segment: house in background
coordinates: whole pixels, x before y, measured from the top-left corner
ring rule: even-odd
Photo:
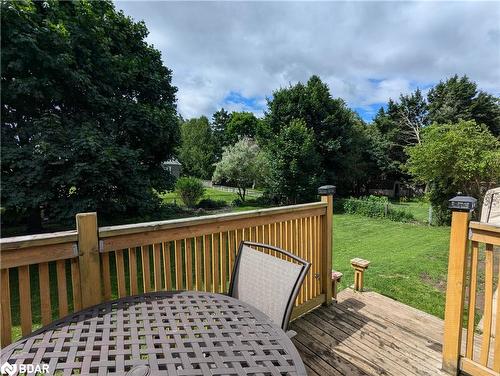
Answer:
[[[177,179],[180,175],[182,171],[182,164],[176,159],[174,158],[167,161],[163,162],[162,163],[162,167]]]

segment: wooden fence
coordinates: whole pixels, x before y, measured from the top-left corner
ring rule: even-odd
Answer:
[[[97,213],[83,213],[76,216],[77,231],[0,239],[1,281],[1,343],[3,347],[13,340],[12,317],[20,317],[21,334],[26,335],[33,331],[33,317],[39,317],[43,325],[69,313],[113,298],[160,290],[197,290],[223,293],[227,291],[238,245],[242,240],[257,241],[281,247],[311,262],[312,266],[300,291],[292,317],[302,314],[318,305],[331,302],[331,253],[333,199],[331,194],[325,194],[320,202],[236,213],[127,225],[97,228]],[[40,304],[32,304],[35,299]]]
[[[499,375],[500,369],[500,296],[496,296],[497,304],[493,304],[494,300],[494,294],[498,294],[498,285],[500,269],[500,227],[489,224],[474,222],[470,222],[470,213],[474,208],[476,200],[466,197],[457,197],[449,202],[453,211],[450,241],[450,245],[443,348],[443,369],[453,374],[457,374],[461,371],[471,375]],[[482,316],[482,327],[479,334],[477,318]],[[464,305],[467,309],[464,318]]]

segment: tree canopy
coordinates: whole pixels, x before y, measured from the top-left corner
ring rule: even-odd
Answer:
[[[278,134],[282,128],[286,127],[294,120],[302,120],[306,127],[312,130],[315,137],[314,145],[320,157],[320,164],[316,172],[321,181],[336,184],[340,193],[346,194],[350,191],[357,180],[357,176],[352,173],[352,168],[359,162],[360,151],[358,141],[358,129],[355,125],[362,123],[359,117],[347,107],[343,100],[339,98],[335,99],[331,96],[328,86],[317,76],[312,76],[305,85],[301,83],[275,91],[271,100],[268,101],[268,110],[265,119],[272,134]]]
[[[2,47],[1,51],[2,149],[3,204],[9,213],[30,217],[32,228],[40,227],[40,205],[45,206],[47,215],[60,219],[66,219],[81,211],[96,210],[103,214],[146,210],[154,205],[153,189],[164,190],[169,184],[168,174],[161,168],[161,162],[171,157],[179,137],[175,100],[176,89],[171,82],[171,71],[163,65],[160,52],[145,42],[148,31],[143,21],[136,23],[122,13],[116,11],[111,1],[46,2],[20,1],[1,3]]]
[[[301,119],[291,120],[289,125],[281,128],[280,132],[273,141],[268,146],[268,161],[269,171],[266,180],[267,193],[275,200],[280,203],[293,204],[310,201],[315,197],[319,182],[318,170],[320,172],[320,158],[316,150],[315,143],[314,132],[306,126],[305,122]]]
[[[178,157],[183,166],[183,170],[185,174],[204,179],[210,179],[214,170],[214,164],[216,161],[216,151],[217,145],[210,125],[207,117],[202,116],[199,118],[195,118],[182,122],[181,127],[181,144],[178,150]]]
[[[445,81],[441,81],[428,92],[429,112],[430,123],[449,124],[456,123],[460,120],[474,120],[479,124],[484,124],[493,135],[500,136],[500,103],[499,99],[483,91],[477,89],[477,84],[465,76],[455,75]]]
[[[500,181],[500,141],[488,131],[485,125],[479,125],[472,121],[461,121],[455,124],[434,125],[427,127],[423,133],[422,143],[407,149],[409,157],[407,164],[408,171],[418,180],[424,183],[429,182],[431,187],[430,197],[433,205],[437,210],[441,209],[441,221],[445,220],[448,200],[459,192],[479,198],[489,186],[496,184]]]

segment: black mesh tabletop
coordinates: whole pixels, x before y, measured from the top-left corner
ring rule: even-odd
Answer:
[[[1,350],[1,364],[7,361],[12,364],[49,364],[49,374],[62,375],[123,375],[127,374],[144,375],[306,375],[306,370],[296,349],[285,333],[266,316],[258,310],[238,300],[224,295],[191,291],[185,292],[158,292],[128,297],[100,304],[72,314],[49,325],[10,345]]]

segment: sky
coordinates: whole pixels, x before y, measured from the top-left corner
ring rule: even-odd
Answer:
[[[230,111],[250,111],[261,117],[266,109],[266,99],[271,98],[274,90],[301,82],[305,83],[311,75],[316,74],[329,85],[332,96],[341,98],[364,119],[370,121],[380,107],[389,100],[419,88],[425,92],[439,81],[456,74],[465,74],[478,83],[479,88],[495,95],[500,95],[500,2],[203,2],[129,1],[115,1],[116,7],[137,21],[144,20],[150,32],[147,41],[161,51],[164,64],[173,70],[173,84],[178,87],[177,99],[178,111],[185,118],[211,115],[222,107]]]

